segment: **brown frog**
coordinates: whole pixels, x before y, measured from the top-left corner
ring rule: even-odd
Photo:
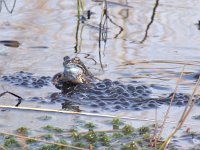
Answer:
[[[53,77],[52,82],[55,86],[57,88],[63,90],[63,88],[69,88],[79,84],[89,83],[95,80],[94,76],[92,74],[87,68],[84,64],[80,59],[81,58],[76,57],[71,59],[69,58],[71,57],[68,56],[64,57],[64,59],[63,66],[65,71],[58,73]]]

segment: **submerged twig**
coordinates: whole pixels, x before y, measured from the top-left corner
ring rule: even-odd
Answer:
[[[23,98],[19,96],[14,93],[7,91],[2,93],[1,92],[0,97],[8,93],[9,94],[10,94],[18,98],[18,103],[14,106],[17,107],[21,104],[21,103],[23,99]]]
[[[129,117],[121,116],[123,117],[112,115],[101,114],[89,113],[80,112],[66,111],[62,110],[48,109],[37,108],[25,107],[16,107],[5,105],[0,105],[0,108],[7,108],[21,110],[33,111],[48,112],[60,113],[65,114],[79,115],[88,116],[100,117],[115,118],[124,119],[131,120],[146,121],[151,122],[155,122],[155,119],[145,119],[137,118]],[[177,124],[177,122],[173,121],[165,121],[168,123],[173,124]],[[188,124],[188,125],[199,126],[198,124],[190,124],[192,123]]]

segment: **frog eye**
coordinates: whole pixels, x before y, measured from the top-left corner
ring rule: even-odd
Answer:
[[[60,73],[56,74],[55,77],[56,79],[60,79],[62,76],[62,74]]]

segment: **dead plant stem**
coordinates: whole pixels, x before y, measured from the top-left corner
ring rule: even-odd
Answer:
[[[182,78],[184,71],[184,70],[186,66],[187,65],[184,65],[181,72],[180,76],[177,81],[176,84],[175,90],[174,91],[169,105],[166,113],[164,117],[163,123],[162,123],[160,132],[158,136],[158,140],[159,140],[161,136],[164,129],[165,123],[166,121],[171,108],[172,103],[175,97],[176,91],[177,93],[178,86]]]
[[[163,148],[166,149],[172,138],[176,133],[182,126],[186,120],[192,109],[197,99],[195,99],[193,100],[195,94],[198,89],[200,82],[200,76],[196,84],[190,99],[188,102],[188,106],[187,104],[186,108],[183,113],[182,116],[179,121],[176,127],[172,132],[167,139],[162,145],[159,150],[162,150]]]

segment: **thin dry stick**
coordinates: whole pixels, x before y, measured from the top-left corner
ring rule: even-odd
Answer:
[[[89,145],[90,149],[91,150],[93,150],[93,148],[92,144]]]
[[[19,146],[21,149],[22,150],[28,150],[28,146],[26,142],[26,139],[22,138],[17,138],[19,142]],[[19,134],[17,135],[23,136],[23,134]]]
[[[152,119],[142,119],[127,117],[122,117],[111,115],[104,115],[100,114],[86,113],[81,112],[65,111],[61,110],[47,109],[38,108],[24,107],[17,107],[5,105],[0,105],[0,108],[7,108],[11,109],[24,110],[39,111],[44,112],[50,112],[61,113],[66,114],[81,115],[89,116],[102,117],[115,118],[117,117],[121,119],[127,119],[132,120],[147,121],[153,122],[156,120]],[[175,123],[177,122],[173,122],[171,123]]]
[[[174,91],[169,105],[166,113],[164,117],[164,118],[161,128],[160,132],[158,136],[158,138],[159,140],[161,136],[164,129],[165,123],[166,121],[171,108],[172,103],[175,97],[176,91],[177,93],[178,86],[182,78],[184,71],[184,70],[186,66],[185,64],[182,69],[181,74],[178,80],[177,81],[176,86]]]
[[[88,150],[88,149],[77,147],[70,145],[69,145],[58,143],[54,142],[56,143],[52,142],[49,142],[47,141],[34,138],[32,138],[24,136],[14,134],[10,133],[0,132],[0,134],[6,135],[13,136],[20,138],[31,140],[35,140],[41,142],[49,144],[54,144],[55,145],[67,147],[79,150]]]
[[[1,144],[0,146],[0,150],[6,150]]]
[[[84,15],[84,0],[80,0],[80,3],[82,11],[82,15]]]
[[[129,65],[142,64],[160,63],[172,64],[175,65],[173,64],[187,65],[187,66],[190,65],[196,66],[200,66],[199,62],[193,63],[188,62],[176,61],[168,61],[158,60],[155,60],[151,61],[139,61],[126,63],[122,65],[119,66]]]
[[[90,113],[77,112],[69,111],[63,111],[51,109],[34,108],[28,107],[16,107],[5,105],[0,105],[0,108],[14,109],[21,110],[39,111],[44,112],[61,113],[65,114],[78,115],[90,116],[101,117],[114,118],[118,117],[116,118],[123,119],[131,120],[144,121],[155,122],[155,119],[145,119],[137,118],[127,117],[123,117],[111,115],[94,114]],[[177,122],[173,121],[165,121],[168,123],[173,124],[177,124]],[[200,126],[197,124],[189,124],[187,125],[196,126]]]
[[[182,126],[184,122],[185,122],[193,107],[196,101],[196,100],[195,98],[193,102],[193,99],[195,94],[199,86],[200,82],[200,76],[196,84],[191,97],[189,101],[187,102],[190,103],[190,107],[188,111],[184,111],[180,120],[179,121],[178,125],[177,126],[170,135],[167,139],[159,149],[160,150],[164,149],[163,148],[163,146],[165,150],[166,149],[168,145],[171,140],[171,139],[175,134]]]
[[[155,150],[157,150],[157,137],[156,139],[157,135],[158,126],[157,117],[157,108],[156,106],[155,113],[155,131],[154,135],[155,139]]]
[[[8,93],[9,94],[18,98],[18,103],[14,106],[18,107],[21,103],[23,99],[23,98],[19,96],[14,93],[7,91],[6,91],[2,93],[1,92],[0,97]]]
[[[98,130],[96,131],[95,129],[95,133],[99,133],[106,132],[107,133],[118,132],[123,131],[121,129],[115,130],[117,129],[113,130]],[[55,134],[51,134],[54,136],[71,136],[72,133],[68,132],[67,133]],[[33,136],[32,138],[40,138],[46,134],[44,134],[42,135]],[[87,131],[83,132],[79,132],[79,134],[85,134],[89,132]]]
[[[195,86],[195,88],[189,101],[187,107],[186,105],[186,109],[188,107],[190,108],[186,111],[185,109],[184,111],[181,118],[179,122],[180,122],[180,125],[181,127],[190,113],[193,107],[196,102],[197,99],[195,99],[193,100],[195,94],[200,84],[200,76]]]
[[[194,105],[195,101],[195,99],[192,103],[192,97],[194,97],[194,95],[197,89],[196,88],[197,88],[199,83],[199,78],[195,86],[195,89],[193,91],[191,98],[188,102],[188,103],[185,108],[183,112],[180,120],[179,123],[181,122],[185,114],[188,109],[188,107],[194,107],[191,105]]]

